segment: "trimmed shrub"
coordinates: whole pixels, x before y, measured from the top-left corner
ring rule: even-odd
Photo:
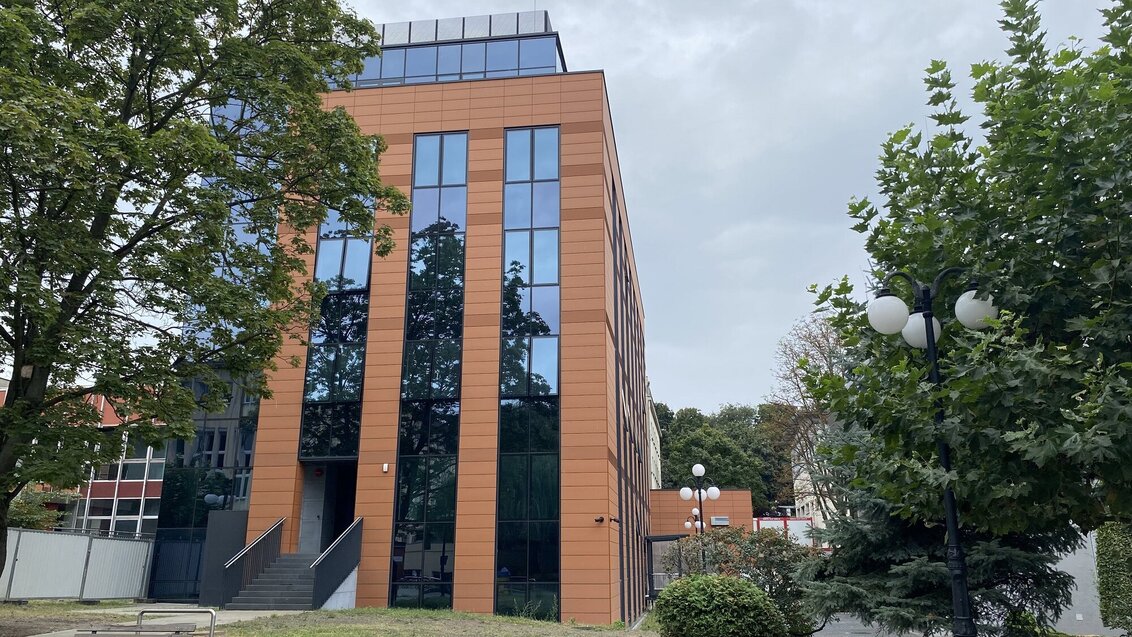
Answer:
[[[1123,630],[1132,634],[1132,525],[1116,523],[1108,523],[1097,529],[1096,538],[1097,585],[1101,618],[1105,626]]]
[[[657,600],[654,609],[662,637],[781,637],[787,634],[787,625],[783,616],[764,592],[754,584],[741,578],[716,575],[694,575],[675,580],[663,589]]]

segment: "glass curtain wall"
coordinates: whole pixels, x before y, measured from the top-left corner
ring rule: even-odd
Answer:
[[[357,458],[360,423],[362,382],[364,375],[366,330],[368,316],[371,245],[369,237],[353,237],[335,210],[329,210],[327,220],[320,225],[315,268],[315,280],[326,285],[329,292],[322,301],[320,319],[311,331],[306,372],[299,459],[353,459]]]
[[[559,130],[554,127],[508,130],[505,143],[504,246],[501,330],[499,466],[495,612],[528,615],[557,619],[560,575],[559,403],[558,396],[560,313],[559,256],[560,195],[559,178]]]
[[[451,608],[453,587],[457,459],[460,413],[460,382],[464,305],[464,255],[467,201],[467,133],[418,135],[415,139],[412,200],[410,258],[399,427],[397,485],[393,539],[390,605],[402,607]]]

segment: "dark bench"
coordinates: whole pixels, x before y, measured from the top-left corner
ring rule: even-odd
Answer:
[[[121,624],[93,627],[76,631],[76,635],[99,635],[105,637],[143,636],[156,637],[191,635],[197,631],[196,623],[174,623],[172,624],[148,624],[144,625],[134,624]]]

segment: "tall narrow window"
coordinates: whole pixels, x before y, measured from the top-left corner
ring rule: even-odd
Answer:
[[[305,383],[299,453],[300,459],[357,458],[360,432],[362,380],[364,376],[366,329],[368,319],[370,258],[372,249],[369,237],[352,236],[336,210],[330,210],[326,219],[320,226],[316,254],[315,279],[327,286],[328,294],[323,298],[319,322],[311,329]]]
[[[560,302],[559,279],[559,148],[557,127],[507,130],[505,145],[503,292],[501,308],[500,429],[495,611],[500,614],[522,614],[557,619],[560,574],[559,367]]]
[[[467,191],[467,133],[448,133],[416,136],[413,179],[409,273],[398,441],[397,485],[394,521],[390,605],[405,607],[451,608],[455,555],[456,472],[460,414],[460,373],[462,360],[464,249]]]

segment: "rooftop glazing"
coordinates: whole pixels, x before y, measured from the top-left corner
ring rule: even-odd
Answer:
[[[364,71],[353,78],[355,85],[361,87],[441,82],[490,78],[549,74],[564,72],[566,68],[557,34],[553,32],[547,11],[529,11],[468,17],[393,23],[377,25],[382,36],[383,56],[366,59]]]

